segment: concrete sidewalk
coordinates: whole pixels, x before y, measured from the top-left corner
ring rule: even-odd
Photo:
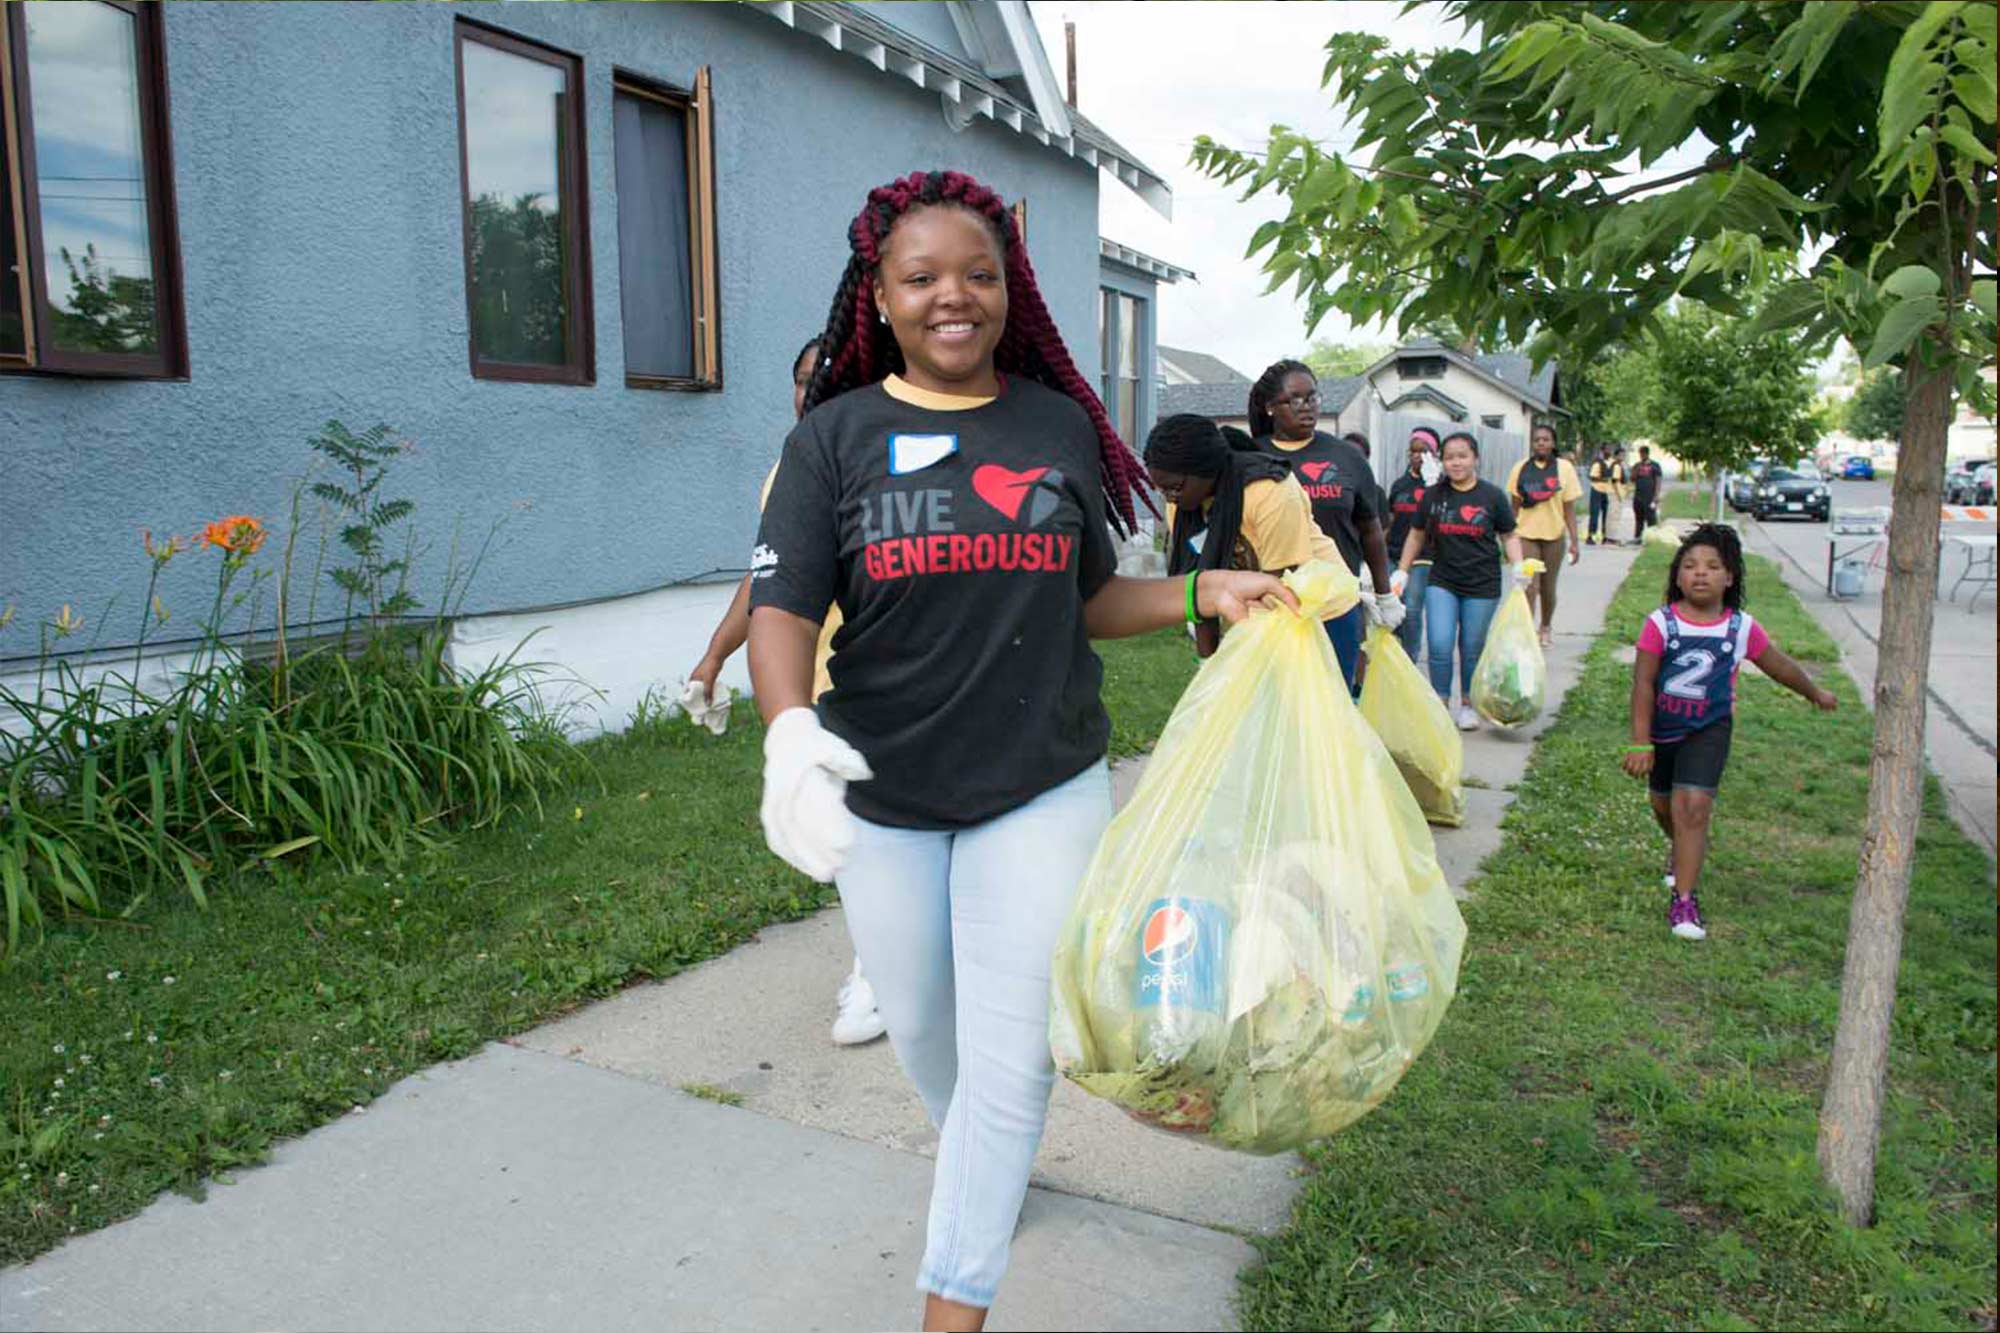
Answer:
[[[933,1134],[886,1044],[840,1051],[826,1040],[833,993],[850,960],[844,928],[833,911],[783,927],[674,979],[636,988],[472,1057],[407,1078],[367,1110],[291,1142],[200,1204],[168,1195],[135,1218],[0,1274],[0,1329],[872,1329],[914,1327]],[[1296,1188],[1297,1159],[1230,1155],[1148,1131],[1060,1080],[1008,1279],[991,1316],[992,1329],[1230,1329],[1237,1272],[1256,1256],[1244,1237],[1281,1228]],[[1468,735],[1469,817],[1464,829],[1436,831],[1440,860],[1459,885],[1500,841],[1499,819],[1632,558],[1628,550],[1597,548],[1563,572],[1547,714],[1529,729]],[[742,1106],[715,1105],[681,1090],[703,1084],[735,1094]],[[1140,768],[1124,765],[1117,785],[1128,794]]]

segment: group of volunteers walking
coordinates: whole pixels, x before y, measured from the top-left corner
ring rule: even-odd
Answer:
[[[767,486],[750,572],[692,678],[711,690],[726,658],[745,641],[765,736],[761,821],[770,849],[801,872],[837,886],[856,953],[834,1039],[861,1042],[884,1030],[940,1136],[919,1285],[926,1329],[979,1329],[997,1291],[1043,1129],[1054,1074],[1048,1036],[1051,953],[1077,887],[1112,814],[1102,668],[1089,643],[1185,625],[1203,656],[1253,610],[1299,611],[1280,574],[1314,559],[1338,561],[1365,581],[1359,606],[1325,625],[1339,672],[1357,693],[1365,677],[1364,620],[1396,630],[1449,705],[1456,659],[1459,725],[1476,728],[1469,688],[1500,593],[1530,553],[1548,566],[1532,590],[1546,635],[1563,551],[1577,561],[1578,476],[1545,426],[1503,488],[1479,477],[1479,439],[1464,430],[1410,432],[1406,469],[1384,492],[1368,463],[1366,438],[1319,432],[1320,391],[1308,366],[1280,360],[1250,388],[1247,434],[1196,416],[1167,417],[1147,437],[1143,466],[1121,440],[1050,317],[1012,215],[993,191],[959,172],[933,170],[874,188],[848,230],[850,253],[824,327],[795,361],[795,423]],[[1672,844],[1676,929],[1690,921],[1713,789],[1726,751],[1733,665],[1746,657],[1808,696],[1814,688],[1741,611],[1741,556],[1698,533],[1677,557],[1664,619],[1641,644],[1629,770],[1651,772],[1655,811]],[[1112,531],[1133,532],[1148,481],[1166,503],[1168,577],[1120,576]]]

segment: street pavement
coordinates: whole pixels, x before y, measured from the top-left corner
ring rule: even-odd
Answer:
[[[1928,679],[1926,754],[1942,785],[1955,821],[1993,857],[1996,844],[1996,622],[1994,589],[1988,588],[1974,604],[1969,585],[1947,600],[1966,563],[1967,551],[1950,540],[1953,535],[1995,534],[1994,522],[1946,521]],[[1733,515],[1746,536],[1747,549],[1778,561],[1787,584],[1844,651],[1850,673],[1872,707],[1885,571],[1881,556],[1868,571],[1864,594],[1853,599],[1833,599],[1826,588],[1829,525],[1793,520],[1756,521],[1747,515]],[[1891,505],[1890,482],[1830,481],[1834,510]],[[1843,553],[1853,539],[1841,538]]]
[[[0,1274],[0,1329],[874,1329],[914,1327],[934,1136],[885,1042],[843,1051],[825,1035],[850,953],[838,910],[780,928],[678,977],[632,989],[456,1063],[413,1074],[364,1111],[278,1147],[270,1162],[211,1189],[204,1203],[167,1195],[138,1216]],[[1232,1155],[1149,1131],[1059,1080],[1010,1272],[990,1317],[992,1329],[1232,1329],[1237,1272],[1256,1258],[1248,1238],[1283,1227],[1297,1186],[1297,1158]],[[1541,732],[1552,720],[1633,552],[1601,547],[1563,573],[1545,717],[1518,732],[1483,731],[1467,736],[1468,823],[1435,837],[1441,865],[1460,889],[1501,839],[1499,823]],[[1128,763],[1115,776],[1127,797],[1143,767]]]

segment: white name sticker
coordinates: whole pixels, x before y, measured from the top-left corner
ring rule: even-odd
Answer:
[[[1198,556],[1203,552],[1208,534],[1205,529],[1196,533],[1188,539],[1189,548]]]
[[[894,434],[889,437],[889,470],[892,475],[903,475],[927,468],[956,453],[958,449],[958,437],[954,434],[932,434],[928,435]]]

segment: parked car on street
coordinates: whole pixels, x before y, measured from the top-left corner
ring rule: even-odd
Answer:
[[[1766,470],[1754,491],[1750,507],[1753,517],[1760,521],[1779,516],[1807,518],[1816,522],[1827,522],[1830,517],[1830,496],[1824,480],[1815,469],[1773,467]]]
[[[1875,480],[1874,462],[1865,455],[1849,455],[1844,459],[1838,475],[1845,479]]]
[[[1976,475],[1982,467],[1991,468],[1994,461],[1986,459],[1969,459],[1961,462],[1948,470],[1944,482],[1945,503],[1962,505],[1991,502],[1990,485],[1985,502],[1978,499]]]
[[[1979,466],[1974,475],[1974,495],[1972,503],[1979,505],[1991,505],[1995,503],[1996,467],[1994,462],[1988,461]]]
[[[1770,466],[1770,460],[1756,459],[1750,462],[1744,471],[1730,473],[1725,486],[1725,499],[1730,508],[1738,512],[1748,511],[1752,507],[1756,489],[1760,485],[1764,473]]]

